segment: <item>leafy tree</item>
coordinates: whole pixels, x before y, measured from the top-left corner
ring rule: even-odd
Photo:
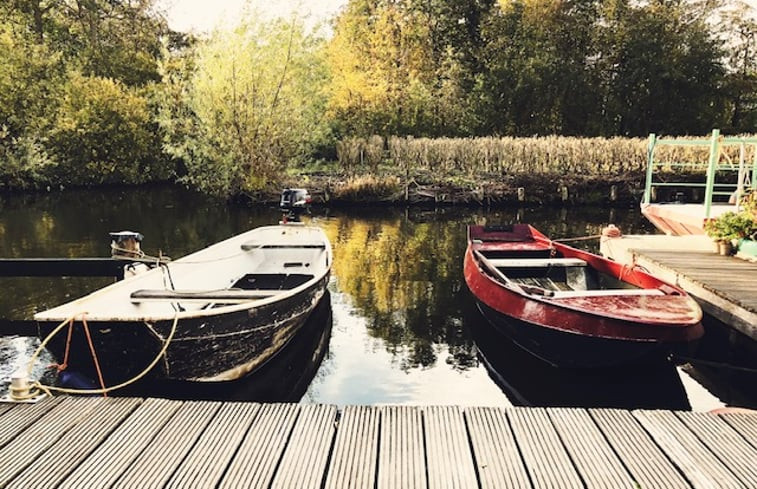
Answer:
[[[724,12],[721,30],[728,50],[728,69],[725,85],[725,95],[728,104],[727,108],[728,130],[736,133],[753,132],[757,124],[757,22],[753,15],[753,10],[743,2],[737,2]]]
[[[171,65],[165,64],[163,78],[165,89],[161,98],[160,123],[166,134],[164,147],[168,153],[182,162],[186,168],[185,182],[207,192],[227,196],[261,189],[278,181],[288,165],[306,158],[313,145],[327,136],[322,117],[326,73],[318,55],[320,42],[316,37],[306,34],[301,20],[264,22],[251,15],[234,32],[215,32],[210,40],[199,44],[194,55],[184,59],[174,58]]]
[[[158,144],[146,98],[136,91],[113,79],[81,75],[75,71],[70,77],[50,135],[52,150],[56,155],[69,182],[75,184],[140,183],[153,179],[155,169],[150,166],[157,163],[153,149]]]

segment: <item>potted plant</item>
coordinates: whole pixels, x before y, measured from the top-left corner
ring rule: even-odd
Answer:
[[[746,195],[742,201],[743,212],[750,216],[752,220],[755,224],[752,230],[752,232],[739,241],[738,248],[739,256],[749,259],[753,259],[757,258],[757,190],[755,190]]]
[[[721,215],[717,218],[711,219],[705,223],[705,231],[718,245],[720,254],[725,255],[731,254],[734,246],[736,246],[741,239],[751,236],[757,229],[757,225],[751,213],[746,211],[735,212],[730,211]]]

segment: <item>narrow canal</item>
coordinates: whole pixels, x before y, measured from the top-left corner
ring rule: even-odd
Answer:
[[[289,347],[252,378],[221,389],[183,385],[144,386],[130,394],[180,397],[273,400],[341,404],[426,404],[572,406],[710,410],[728,404],[756,407],[754,384],[722,370],[664,364],[651,367],[595,371],[563,371],[549,367],[524,352],[491,329],[476,309],[461,277],[467,223],[529,222],[553,238],[596,235],[611,222],[627,233],[650,233],[655,231],[635,209],[546,208],[514,209],[445,208],[432,210],[373,207],[352,209],[314,208],[311,222],[326,229],[335,253],[329,297]],[[0,257],[80,257],[109,255],[109,231],[133,230],[144,234],[143,249],[148,253],[179,257],[250,228],[278,222],[277,208],[229,206],[189,191],[171,187],[64,192],[8,196],[0,198]],[[112,280],[101,278],[1,278],[0,317],[20,319],[103,286]],[[0,394],[5,392],[11,373],[25,364],[38,343],[34,338],[4,336],[0,338]],[[35,375],[50,376],[48,356],[35,368]],[[597,240],[582,242],[580,246],[597,247]]]

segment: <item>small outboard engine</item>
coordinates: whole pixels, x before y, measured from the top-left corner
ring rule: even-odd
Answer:
[[[141,249],[140,244],[144,237],[142,234],[130,231],[122,231],[120,232],[113,232],[109,233],[111,238],[111,248],[113,257],[135,258],[140,258],[144,256],[144,254]]]
[[[282,221],[283,223],[292,222],[299,222],[301,215],[309,210],[311,201],[311,197],[306,189],[299,188],[301,189],[284,189],[281,195],[281,199],[279,207],[284,214]]]

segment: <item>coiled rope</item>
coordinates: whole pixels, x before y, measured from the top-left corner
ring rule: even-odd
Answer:
[[[123,388],[138,381],[147,375],[165,353],[173,338],[177,329],[179,318],[178,312],[174,317],[170,332],[161,349],[149,365],[141,372],[133,378],[119,384],[106,388],[98,368],[98,373],[102,387],[98,389],[73,389],[47,385],[37,381],[31,382],[28,387],[28,393],[24,394],[11,385],[11,397],[16,400],[23,400],[35,398],[42,392],[52,396],[52,392],[81,395],[104,394]],[[33,367],[42,351],[53,337],[68,325],[73,329],[73,324],[77,316],[82,316],[87,313],[78,313],[63,321],[43,340],[30,358],[27,368],[27,377],[31,378]],[[68,348],[62,365],[65,366],[68,360]],[[90,346],[95,352],[90,337]],[[88,332],[88,327],[84,330]]]

